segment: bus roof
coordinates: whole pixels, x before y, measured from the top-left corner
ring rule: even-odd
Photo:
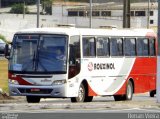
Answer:
[[[62,28],[57,27],[53,28],[35,28],[22,30],[17,32],[16,34],[36,34],[40,33],[45,34],[56,34],[71,35],[69,36],[76,35],[85,35],[90,36],[94,35],[98,36],[99,35],[104,36],[108,35],[106,36],[147,36],[147,34],[151,34],[150,35],[156,36],[156,35],[153,30],[149,29],[98,29],[82,28],[72,28],[74,27],[68,28]]]

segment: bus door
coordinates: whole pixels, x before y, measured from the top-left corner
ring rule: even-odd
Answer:
[[[80,72],[80,37],[78,36],[72,36],[70,37],[69,48],[69,76],[68,77],[69,79],[74,77],[75,76]]]

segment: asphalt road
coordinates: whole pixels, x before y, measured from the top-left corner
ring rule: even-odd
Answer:
[[[0,119],[53,119],[138,119],[160,119],[160,103],[156,103],[156,97],[153,98],[149,97],[148,93],[145,94],[142,94],[134,95],[132,101],[114,101],[113,97],[94,97],[92,102],[88,103],[72,103],[71,104],[70,99],[59,99],[55,98],[47,99],[41,99],[41,102],[36,104],[30,103],[29,105],[26,101],[24,97],[16,97],[15,100],[5,101],[0,101]]]
[[[72,103],[71,104],[70,99],[52,98],[50,99],[41,99],[41,102],[39,103],[34,104],[32,103],[28,104],[23,97],[17,97],[16,100],[8,102],[2,101],[1,100],[0,107],[0,113],[7,113],[5,112],[14,113],[87,113],[128,113],[133,112],[137,113],[141,112],[160,113],[160,103],[157,103],[156,101],[156,97],[152,98],[148,96],[150,95],[147,93],[143,94],[134,95],[132,101],[114,101],[113,97],[94,97],[93,101],[89,103]]]

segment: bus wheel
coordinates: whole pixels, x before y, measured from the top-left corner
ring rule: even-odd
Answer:
[[[40,101],[40,97],[32,96],[26,96],[26,99],[28,103],[39,103]]]
[[[114,95],[114,99],[115,101],[119,101],[123,100],[123,95]]]
[[[131,81],[128,81],[126,92],[126,94],[124,96],[124,100],[132,100],[133,94],[133,85]]]
[[[84,101],[85,102],[92,102],[93,98],[93,96],[87,96]]]
[[[154,97],[155,93],[156,95],[156,90],[152,90],[151,92],[150,90],[150,97]]]
[[[114,97],[115,101],[119,101],[128,100],[132,100],[133,94],[133,85],[131,81],[129,81],[127,85],[126,92],[126,94],[124,95],[114,95]]]
[[[81,84],[78,92],[78,97],[73,97],[71,98],[71,102],[84,102],[85,100],[86,95],[86,91],[83,84]]]

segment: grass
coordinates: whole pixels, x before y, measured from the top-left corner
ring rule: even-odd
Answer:
[[[7,93],[8,93],[8,61],[5,59],[0,59],[0,89],[1,87],[3,91]]]

